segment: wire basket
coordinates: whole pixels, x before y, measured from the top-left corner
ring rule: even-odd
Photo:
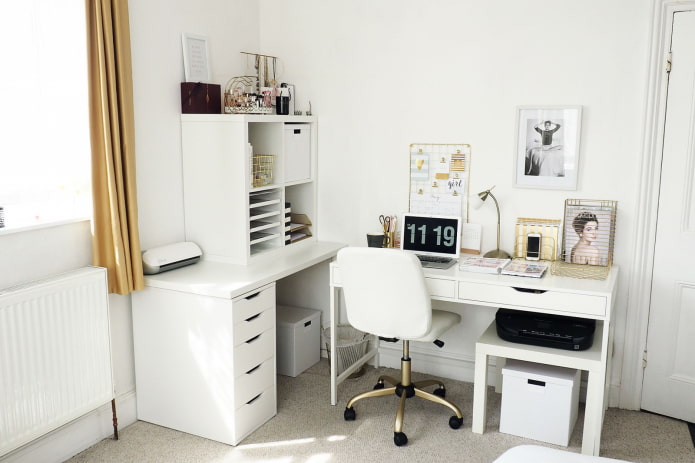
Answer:
[[[374,339],[373,335],[368,334],[356,329],[350,325],[338,325],[336,328],[336,349],[338,354],[336,358],[337,366],[337,374],[339,375],[355,363],[366,354],[370,340]],[[331,353],[331,337],[330,328],[325,328],[323,331],[329,360]]]
[[[269,94],[267,95],[260,89],[257,76],[237,76],[229,80],[225,86],[224,97],[224,112],[234,114],[272,114],[273,110]]]
[[[260,187],[273,184],[273,171],[275,155],[259,154],[254,154],[252,158],[253,187]]]

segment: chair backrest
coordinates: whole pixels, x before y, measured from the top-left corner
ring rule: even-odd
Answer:
[[[431,328],[432,313],[430,296],[425,283],[422,267],[417,257],[410,252],[401,250],[364,247],[348,247],[340,250],[337,255],[339,274],[345,300],[347,317],[350,324],[359,330],[380,336],[404,339],[414,339],[424,336]]]

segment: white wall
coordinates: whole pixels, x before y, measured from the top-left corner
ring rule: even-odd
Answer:
[[[182,33],[202,35],[208,38],[212,82],[224,86],[230,77],[247,73],[246,58],[239,51],[254,51],[259,48],[258,8],[254,0],[207,0],[203,3],[180,0],[129,0],[134,93],[139,217],[141,233],[141,244],[144,249],[184,240],[180,128],[180,83],[184,81],[182,46]]]
[[[297,0],[292,2],[261,2],[261,53],[280,56],[286,72],[279,79],[296,84],[299,108],[306,109],[309,98],[319,121],[319,238],[363,245],[364,233],[376,227],[379,213],[397,213],[408,208],[408,148],[411,143],[469,143],[472,147],[471,193],[494,186],[502,214],[502,248],[512,252],[516,217],[562,218],[565,198],[618,200],[615,262],[621,269],[615,334],[616,353],[612,383],[619,384],[626,312],[626,293],[634,244],[635,214],[647,76],[648,42],[652,0],[620,0],[611,2],[559,0],[555,2],[503,0],[492,2],[465,0],[422,2],[412,0],[354,1]],[[578,190],[568,191],[513,188],[516,105],[583,105],[583,116]],[[472,360],[474,339],[495,312],[491,309],[472,308],[464,314],[463,328],[452,334],[445,350]],[[496,237],[494,206],[470,212],[470,220],[484,225],[483,250],[494,249]]]
[[[0,276],[0,288],[39,279],[92,264],[91,233],[90,221],[78,221],[59,225],[19,232],[4,231],[0,236],[0,254],[2,261]],[[7,463],[46,461],[62,461],[83,449],[97,442],[110,433],[111,407],[107,405],[59,431],[51,434],[37,443],[16,451],[0,460]],[[134,378],[132,344],[132,325],[130,315],[130,298],[113,294],[109,298],[109,308],[115,391],[118,403],[123,405],[123,409],[119,409],[119,418],[124,425],[134,421]]]

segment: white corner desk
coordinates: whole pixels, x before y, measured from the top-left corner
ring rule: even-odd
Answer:
[[[484,432],[486,424],[488,356],[511,358],[589,371],[582,443],[582,454],[599,455],[601,431],[607,396],[607,376],[609,378],[613,330],[611,319],[617,288],[618,267],[612,267],[604,280],[580,279],[551,275],[549,270],[543,278],[533,278],[475,273],[462,271],[456,265],[447,270],[425,269],[425,278],[433,299],[459,303],[561,315],[597,320],[594,342],[590,349],[583,351],[573,351],[507,342],[497,336],[494,321],[476,342],[472,431],[479,434]],[[337,375],[335,356],[331,356],[331,404],[335,405],[337,401],[337,385],[378,353],[376,348],[366,353],[356,364]],[[330,266],[331,351],[335,352],[336,301],[341,283],[339,265],[334,261]]]

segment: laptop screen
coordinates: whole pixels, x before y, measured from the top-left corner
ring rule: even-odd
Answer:
[[[412,251],[418,254],[445,257],[458,258],[460,246],[461,224],[461,217],[445,216],[403,213],[401,236],[401,249]]]

